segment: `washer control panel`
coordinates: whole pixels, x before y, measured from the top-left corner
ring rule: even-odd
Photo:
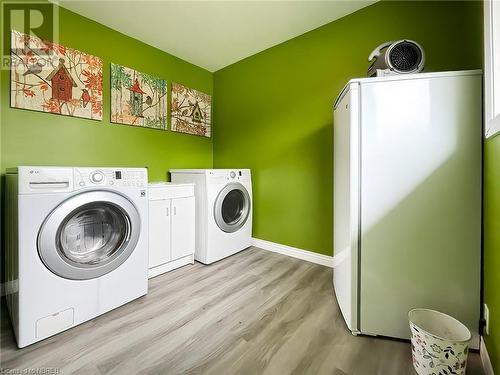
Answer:
[[[74,182],[75,188],[81,188],[93,186],[124,187],[146,187],[148,183],[147,178],[147,171],[143,168],[126,168],[122,169],[110,168],[74,168]]]
[[[95,183],[98,184],[102,183],[104,181],[105,177],[103,173],[101,171],[97,170],[95,171],[93,171],[90,175],[90,180]]]

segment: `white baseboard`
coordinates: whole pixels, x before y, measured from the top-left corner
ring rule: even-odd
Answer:
[[[194,254],[191,254],[178,259],[177,259],[161,265],[148,269],[148,279],[150,279],[157,276],[189,264],[194,264]]]
[[[322,265],[329,267],[333,267],[334,262],[333,257],[289,246],[255,238],[253,238],[253,246],[266,250],[278,253],[310,262]]]
[[[483,368],[485,375],[494,375],[494,371],[489,356],[486,346],[484,342],[484,338],[482,336],[480,339],[480,356]]]

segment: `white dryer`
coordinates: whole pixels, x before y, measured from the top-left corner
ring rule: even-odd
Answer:
[[[7,279],[6,286],[7,302],[19,348],[24,347],[86,321],[146,294],[147,290],[148,252],[147,224],[148,212],[147,183],[147,170],[140,168],[100,168],[34,167],[25,166],[7,170],[7,210],[6,214],[7,228]]]
[[[171,170],[171,181],[179,183],[195,183],[196,208],[196,238],[195,259],[205,264],[209,264],[231,255],[252,245],[252,192],[251,173],[249,169],[209,169],[207,170]]]

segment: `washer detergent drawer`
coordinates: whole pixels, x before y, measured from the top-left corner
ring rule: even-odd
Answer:
[[[36,323],[36,338],[42,338],[47,337],[58,333],[73,326],[74,322],[74,308],[70,308],[57,313],[56,313],[40,319]]]

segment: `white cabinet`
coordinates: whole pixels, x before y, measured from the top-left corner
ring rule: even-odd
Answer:
[[[189,263],[194,263],[195,237],[195,201],[193,184],[183,184],[159,183],[149,185],[149,278],[153,277]]]

